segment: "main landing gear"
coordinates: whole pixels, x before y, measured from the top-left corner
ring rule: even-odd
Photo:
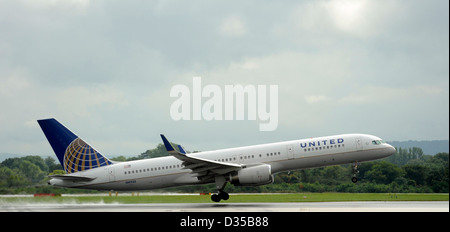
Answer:
[[[222,200],[227,200],[229,199],[229,195],[228,193],[223,191],[219,191],[219,193],[217,194],[212,194],[211,196],[211,200],[215,202],[220,202]]]
[[[227,183],[225,177],[223,176],[216,176],[215,179],[216,187],[218,191],[218,194],[212,194],[211,196],[211,200],[215,202],[219,202],[222,200],[227,200],[229,199],[229,195],[227,192],[223,191]]]
[[[358,168],[358,162],[356,161],[355,160],[352,164],[352,171],[353,173],[352,182],[355,183],[358,181],[357,174],[359,173]]]

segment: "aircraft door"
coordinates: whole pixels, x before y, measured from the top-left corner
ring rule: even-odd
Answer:
[[[108,171],[108,175],[109,181],[115,181],[115,172],[114,167],[109,167],[107,171]]]
[[[294,157],[294,146],[292,145],[288,145],[287,148],[287,155],[288,159],[293,159]]]
[[[356,146],[356,150],[358,151],[362,151],[363,149],[363,144],[361,138],[357,138],[355,139],[356,141],[355,140]]]

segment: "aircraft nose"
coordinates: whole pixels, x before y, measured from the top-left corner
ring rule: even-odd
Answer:
[[[395,154],[396,152],[395,146],[394,148],[392,145],[388,144],[388,154],[391,155]]]

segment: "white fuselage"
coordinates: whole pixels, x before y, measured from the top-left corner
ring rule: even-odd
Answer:
[[[395,148],[385,143],[380,143],[381,139],[374,136],[362,134],[346,134],[340,135],[306,139],[250,146],[188,154],[189,156],[221,162],[239,164],[246,166],[266,164],[271,166],[272,174],[285,171],[351,163],[368,161],[383,158],[395,153]],[[74,182],[66,180],[52,179],[49,183],[54,186],[106,190],[146,190],[178,186],[211,183],[215,180],[199,180],[190,169],[185,169],[180,160],[172,156],[117,163],[111,165],[74,173],[69,175],[95,177],[95,180],[88,182]]]

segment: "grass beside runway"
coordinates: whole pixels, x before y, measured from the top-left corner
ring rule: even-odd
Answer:
[[[354,201],[449,201],[449,194],[403,194],[381,193],[294,193],[292,194],[230,194],[230,199],[227,201],[221,201],[221,204],[232,203],[263,203],[298,202],[331,202]],[[129,195],[123,196],[119,195],[105,196],[72,196],[50,197],[0,197],[0,206],[3,204],[29,203],[46,203],[85,204],[94,203],[112,204],[116,203],[125,204],[164,203],[212,203],[209,195],[149,195],[131,196]]]

